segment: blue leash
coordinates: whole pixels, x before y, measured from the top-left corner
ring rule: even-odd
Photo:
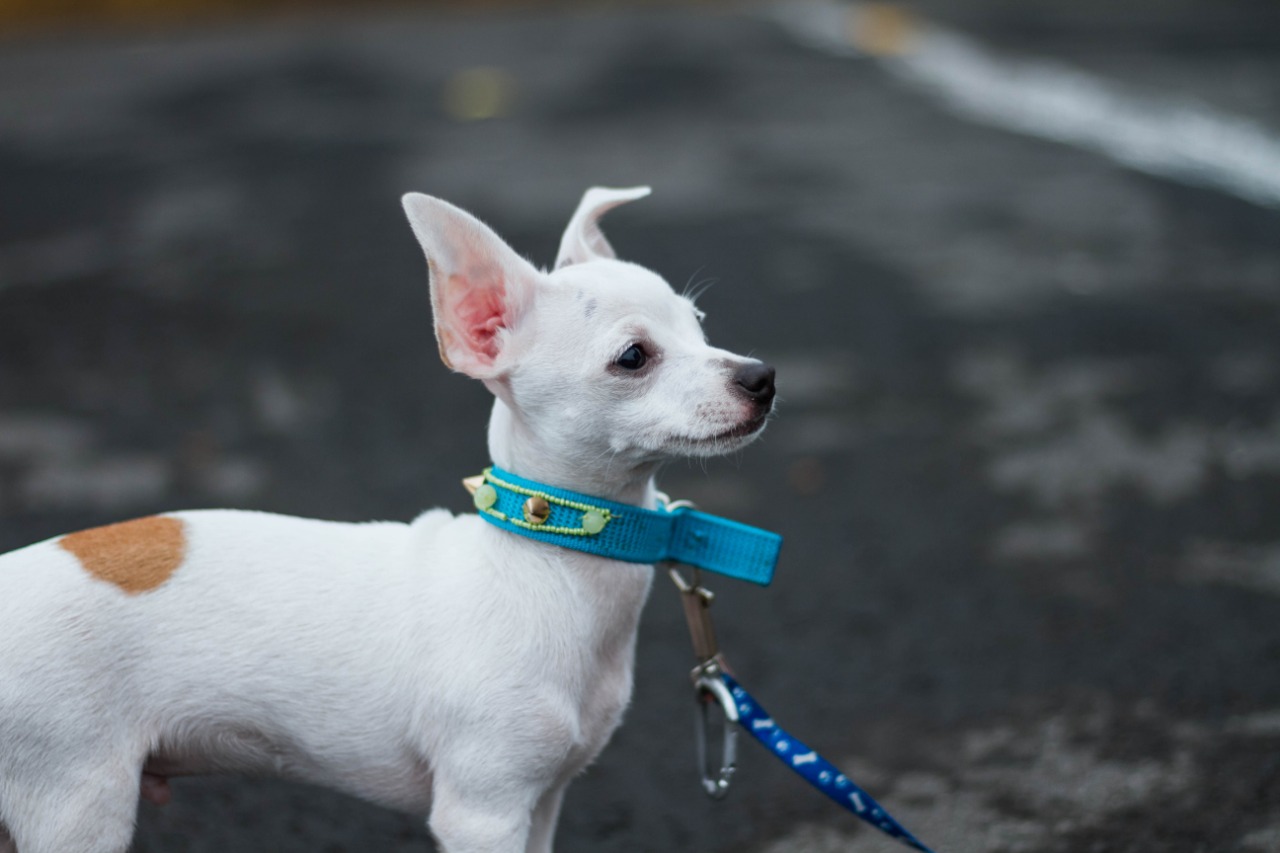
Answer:
[[[549,544],[619,560],[640,563],[677,562],[766,586],[772,578],[782,540],[777,534],[698,511],[685,502],[663,500],[657,511],[609,501],[528,480],[493,466],[463,481],[481,518],[509,532]],[[725,794],[736,765],[736,732],[727,723],[736,722],[797,774],[842,807],[883,832],[924,853],[933,853],[862,789],[821,756],[780,728],[737,681],[722,670],[709,607],[714,595],[699,584],[696,572],[691,586],[673,568],[671,576],[680,589],[698,663],[692,674],[703,725],[696,730],[704,791],[716,799]],[[708,698],[717,703],[725,715],[721,765],[717,772],[708,765]]]
[[[908,831],[869,794],[818,753],[781,728],[740,683],[726,672],[720,655],[709,608],[714,598],[713,594],[699,583],[696,572],[692,583],[687,582],[673,567],[669,573],[680,592],[697,663],[691,674],[701,725],[696,729],[698,758],[704,791],[714,798],[724,797],[736,768],[736,730],[728,724],[736,723],[794,772],[839,805],[886,834],[923,853],[933,852]],[[716,770],[708,760],[711,723],[708,708],[711,703],[718,705],[724,716],[720,767]]]
[[[741,685],[723,671],[720,675],[737,704],[740,726],[767,748],[790,769],[839,805],[883,832],[924,853],[933,852],[907,830],[873,798],[819,754],[781,728]]]

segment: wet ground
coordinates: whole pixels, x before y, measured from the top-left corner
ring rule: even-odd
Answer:
[[[1277,851],[1280,842],[1280,197],[1267,188],[1280,171],[1280,20],[1272,3],[999,4],[973,1],[922,8],[970,53],[948,53],[895,10],[720,8],[495,13],[479,17],[397,11],[249,23],[168,33],[29,37],[0,49],[0,549],[87,526],[177,507],[232,505],[337,519],[408,518],[429,505],[467,506],[457,480],[484,464],[485,391],[446,371],[434,353],[422,260],[397,204],[402,191],[425,190],[476,212],[534,261],[549,264],[565,221],[587,184],[653,184],[653,197],[614,213],[606,225],[618,253],[664,273],[675,285],[715,279],[702,300],[712,341],[775,362],[782,404],[764,440],[736,459],[669,468],[666,490],[787,537],[774,587],[716,584],[722,642],[741,677],[788,727],[838,762],[938,851]],[[643,621],[634,705],[612,745],[570,792],[558,839],[560,851],[890,851],[894,846],[823,800],[749,743],[729,799],[705,801],[693,775],[685,632],[675,595],[660,581]],[[367,851],[427,849],[422,821],[321,791],[267,781],[178,780],[170,808],[142,807],[137,851]],[[974,55],[995,71],[974,77]]]

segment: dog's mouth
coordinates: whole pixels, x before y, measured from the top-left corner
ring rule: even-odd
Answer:
[[[746,420],[734,427],[712,437],[709,441],[725,441],[754,435],[763,429],[770,412],[766,410]]]
[[[694,438],[686,438],[683,443],[692,448],[705,452],[727,452],[751,440],[763,430],[771,410],[766,410],[751,417],[726,430],[709,436]]]

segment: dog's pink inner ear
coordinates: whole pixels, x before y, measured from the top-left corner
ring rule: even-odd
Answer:
[[[497,358],[499,349],[497,337],[499,331],[507,326],[506,289],[500,279],[491,279],[479,285],[458,275],[451,275],[447,287],[456,300],[454,310],[459,332],[465,346],[483,361],[492,364]]]

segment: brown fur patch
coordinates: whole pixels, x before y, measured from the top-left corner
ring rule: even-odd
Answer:
[[[165,583],[183,561],[186,550],[186,536],[182,520],[164,516],[152,516],[70,534],[60,538],[59,544],[78,559],[85,570],[95,577],[114,584],[131,595],[154,589]]]

